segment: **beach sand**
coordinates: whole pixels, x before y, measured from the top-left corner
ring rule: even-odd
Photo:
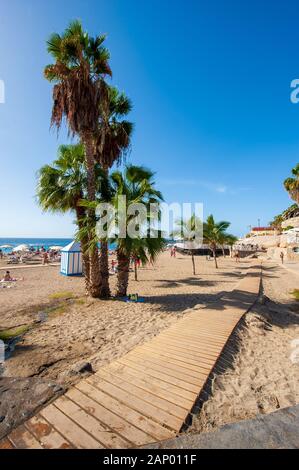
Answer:
[[[186,310],[199,304],[206,305],[214,301],[225,292],[232,290],[243,276],[250,265],[250,260],[243,260],[238,264],[229,257],[219,259],[219,270],[215,269],[213,261],[208,261],[203,257],[196,257],[197,275],[192,277],[191,257],[178,254],[176,259],[170,258],[169,252],[164,252],[159,258],[156,264],[139,269],[139,281],[134,281],[132,272],[129,287],[129,293],[137,293],[145,299],[143,303],[128,303],[117,300],[102,301],[86,298],[84,294],[84,280],[80,278],[71,278],[60,276],[58,267],[52,266],[11,269],[12,276],[25,279],[17,282],[14,288],[0,290],[0,329],[26,325],[30,326],[5,364],[5,369],[0,384],[4,390],[0,410],[7,418],[0,426],[0,436],[4,435],[49,399],[49,386],[52,398],[62,391],[59,386],[66,388],[82,378],[81,365],[89,362],[95,372],[102,365],[122,356],[137,345],[142,343],[180,319]],[[214,373],[211,391],[207,387],[202,397],[203,405],[188,431],[195,432],[211,431],[226,423],[254,417],[259,413],[267,413],[299,402],[299,350],[297,356],[298,362],[291,362],[292,341],[299,338],[299,308],[289,292],[299,286],[299,277],[274,263],[264,262],[263,281],[264,294],[253,308],[245,317],[231,339]],[[10,408],[11,393],[16,393],[20,403],[15,412]],[[111,276],[111,288],[115,290],[116,276]],[[19,377],[18,381],[11,382],[10,377]]]
[[[264,414],[299,403],[299,302],[295,302],[290,292],[295,288],[299,288],[299,277],[274,263],[266,262],[263,268],[263,294],[259,301],[245,317],[238,329],[231,339],[217,367],[213,378],[211,390],[202,396],[203,402],[200,412],[194,417],[190,432],[207,432],[215,430],[221,426],[233,422],[253,418],[259,413]]]
[[[89,360],[95,370],[102,365],[124,354],[138,344],[150,338],[172,323],[178,320],[185,310],[197,304],[210,302],[223,292],[232,289],[245,272],[249,264],[248,262],[237,264],[230,257],[220,260],[220,269],[216,271],[213,261],[208,261],[201,256],[196,259],[198,275],[193,277],[190,257],[177,254],[177,259],[170,258],[169,252],[164,252],[155,265],[139,269],[139,281],[134,281],[132,273],[129,286],[129,293],[137,293],[145,299],[143,303],[129,303],[117,300],[102,301],[87,299],[84,294],[84,282],[82,278],[72,278],[60,276],[58,267],[49,266],[15,269],[11,268],[12,276],[25,279],[16,282],[12,289],[0,289],[0,329],[26,325],[34,325],[23,337],[10,358],[5,364],[4,376],[25,377],[37,376],[57,381],[65,385],[74,382],[76,378],[72,371],[78,363]],[[116,276],[111,276],[112,291],[115,286]],[[62,298],[52,299],[53,294]]]

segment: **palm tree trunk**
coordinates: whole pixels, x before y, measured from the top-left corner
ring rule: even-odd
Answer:
[[[87,186],[88,200],[91,202],[95,201],[96,191],[95,171],[94,148],[93,135],[89,132],[84,132],[81,137],[82,142],[84,143],[86,156],[87,182]],[[89,250],[89,261],[90,265],[89,274],[90,272],[89,281],[89,294],[95,298],[100,296],[100,292],[101,282],[99,264],[99,255],[97,246],[92,246]],[[88,215],[91,226],[91,239],[93,236],[93,232],[95,229],[96,221],[94,209],[88,209]]]
[[[134,271],[135,281],[138,281],[137,266],[137,264],[135,260],[134,263]]]
[[[100,298],[109,298],[111,294],[110,292],[109,279],[109,270],[108,251],[109,253],[108,246],[108,242],[106,241],[101,241],[100,254],[100,269],[101,279],[100,294]]]
[[[225,254],[225,250],[223,245],[222,247],[222,251],[224,259],[226,257]]]
[[[85,279],[85,288],[87,296],[89,294],[90,284],[90,265],[88,249],[88,237],[85,237],[85,236],[80,238],[80,239],[82,254],[83,267]],[[76,206],[76,212],[77,222],[79,229],[83,229],[83,224],[82,220],[85,216],[85,212],[84,208],[80,206]]]
[[[108,242],[105,240],[101,240],[100,257],[100,271],[101,277],[100,298],[108,299],[111,295],[109,283],[109,267],[108,252],[109,254],[108,246]],[[104,172],[106,177],[108,178],[108,168],[104,167],[103,166],[103,170]]]
[[[121,251],[117,250],[118,269],[117,284],[117,296],[120,297],[124,297],[127,295],[127,291],[129,279],[129,270],[130,260],[127,256],[123,255]]]
[[[216,270],[217,268],[218,270],[218,266],[216,253],[216,249],[214,247],[213,251],[213,255],[215,263]]]
[[[194,255],[192,251],[191,254],[192,261],[193,271],[193,275],[194,275],[196,274],[195,265]]]

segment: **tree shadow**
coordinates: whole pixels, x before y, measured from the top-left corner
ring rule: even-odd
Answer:
[[[186,277],[188,278],[174,280],[168,279],[157,279],[159,280],[155,281],[160,283],[161,284],[156,287],[167,288],[173,288],[178,287],[183,285],[196,286],[200,287],[203,286],[213,286],[220,282],[221,281],[216,281],[204,280],[199,278],[193,277]]]

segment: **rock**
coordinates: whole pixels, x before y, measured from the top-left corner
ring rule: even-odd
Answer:
[[[69,370],[69,375],[77,375],[85,373],[92,373],[93,371],[91,363],[87,362],[80,362],[76,364]]]
[[[40,408],[54,398],[61,394],[64,389],[60,386],[53,382],[34,377],[28,378],[23,378],[1,377],[0,380],[0,439],[6,435],[14,428],[38,412]]]

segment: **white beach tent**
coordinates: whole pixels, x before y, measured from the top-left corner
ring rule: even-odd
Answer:
[[[82,260],[82,254],[81,250],[80,243],[76,241],[72,241],[72,242],[61,250],[61,274],[68,276],[82,275],[83,271]]]
[[[29,246],[26,244],[22,244],[18,246],[12,249],[14,250],[11,251],[16,252],[29,251]]]

